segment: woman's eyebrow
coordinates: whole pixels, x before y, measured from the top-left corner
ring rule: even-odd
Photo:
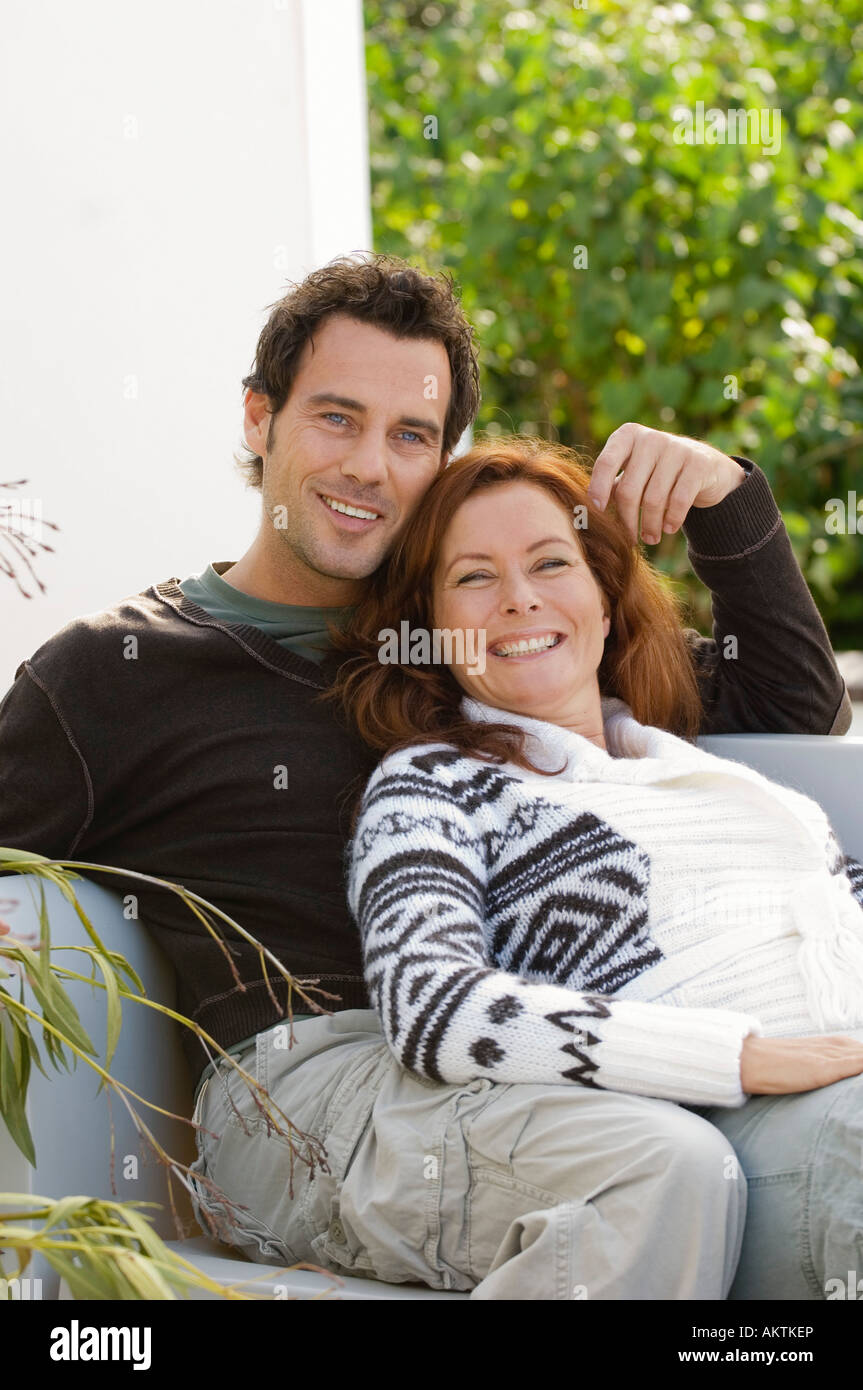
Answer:
[[[525,553],[529,553],[547,544],[559,544],[572,547],[572,543],[570,539],[557,536],[550,536],[534,542],[527,548]],[[463,553],[453,559],[447,569],[447,573],[458,560],[468,559],[473,560],[490,561],[494,558],[489,554],[476,553]]]

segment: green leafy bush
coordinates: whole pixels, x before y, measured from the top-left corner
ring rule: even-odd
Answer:
[[[863,488],[863,315],[859,310],[863,269],[863,144],[860,140],[863,15],[856,0],[779,0],[738,5],[722,0],[657,5],[638,0],[577,8],[564,0],[538,0],[529,8],[504,0],[411,3],[407,0],[366,0],[367,62],[375,247],[454,274],[480,338],[484,401],[477,427],[541,433],[594,455],[612,430],[627,420],[700,438],[761,464],[783,508],[793,545],[837,647],[863,647],[863,532],[831,535],[827,502]],[[781,112],[779,148],[768,154],[760,143],[678,143],[679,108],[703,107]],[[709,604],[689,575],[681,536],[666,539],[651,554],[668,574],[686,583],[696,623],[707,631]]]

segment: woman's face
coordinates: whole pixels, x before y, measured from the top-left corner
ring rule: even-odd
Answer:
[[[478,661],[473,675],[466,662],[449,668],[466,693],[493,707],[560,722],[599,699],[597,673],[610,623],[604,613],[602,592],[588,565],[569,512],[543,487],[522,481],[495,485],[472,495],[457,511],[444,537],[433,584],[433,621],[435,628],[485,632],[485,670]],[[541,648],[528,651],[518,644],[538,639]]]

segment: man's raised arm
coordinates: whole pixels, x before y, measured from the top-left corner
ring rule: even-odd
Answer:
[[[595,462],[590,491],[597,505],[605,506],[611,497],[634,538],[651,544],[683,527],[694,572],[712,593],[713,637],[687,629],[704,705],[701,733],[777,732],[842,735],[850,726],[853,711],[824,625],[795,557],[784,524],[764,473],[752,460],[726,455],[706,443],[628,423],[613,433]]]
[[[702,733],[769,732],[844,734],[852,722],[852,707],[825,628],[798,563],[765,474],[751,460],[734,457],[749,472],[743,483],[711,508],[692,508],[683,523],[691,566],[712,595],[713,638],[706,638],[691,630],[687,634],[693,649],[705,710]]]

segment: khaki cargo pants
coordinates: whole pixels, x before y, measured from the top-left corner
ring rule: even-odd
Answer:
[[[730,1144],[713,1124],[674,1103],[572,1085],[501,1084],[482,1078],[460,1086],[420,1080],[401,1067],[384,1039],[374,1010],[350,1010],[294,1023],[295,1047],[284,1048],[285,1033],[270,1028],[234,1056],[263,1084],[296,1127],[324,1142],[329,1173],[294,1162],[294,1197],[289,1196],[287,1140],[271,1133],[245,1088],[224,1060],[200,1082],[194,1117],[214,1134],[198,1133],[199,1157],[192,1171],[206,1175],[245,1211],[230,1241],[254,1261],[285,1265],[307,1260],[339,1274],[425,1284],[436,1289],[471,1290],[476,1299],[725,1299],[739,1255],[746,1210],[746,1180],[728,1177]],[[213,1198],[196,1185],[201,1207]]]

